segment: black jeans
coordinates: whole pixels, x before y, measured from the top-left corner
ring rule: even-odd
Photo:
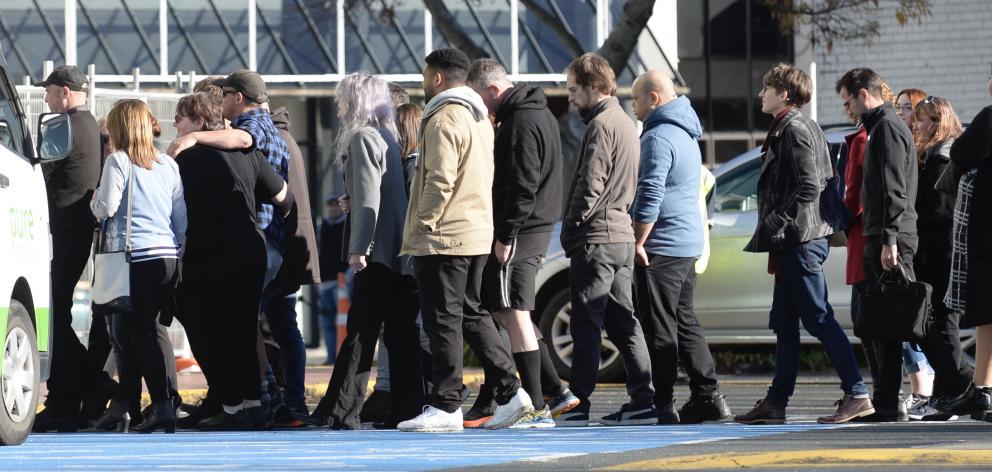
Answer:
[[[463,340],[471,346],[483,365],[486,375],[486,383],[493,386],[497,403],[504,404],[514,396],[520,385],[509,349],[501,340],[492,316],[481,308],[481,295],[482,275],[488,255],[466,256],[431,255],[414,257],[415,272],[420,298],[424,328],[431,342],[433,391],[429,401],[430,405],[450,413],[461,407],[460,389],[462,384]],[[391,373],[400,370],[391,365]]]
[[[602,341],[601,333],[604,326],[609,338],[619,351],[627,374],[627,389],[633,404],[637,407],[652,404],[655,394],[651,381],[650,357],[641,326],[633,311],[632,288],[634,248],[632,243],[615,243],[611,244],[587,244],[570,255],[571,312],[570,329],[573,340],[573,356],[570,381],[570,390],[585,403],[594,390],[600,364]]]
[[[164,354],[158,338],[158,315],[164,309],[171,309],[177,275],[177,259],[154,259],[149,261],[136,262],[131,265],[131,296],[134,306],[132,312],[110,314],[111,337],[116,358],[120,384],[115,395],[116,400],[129,401],[140,396],[142,376],[153,403],[169,400],[169,381]]]
[[[701,326],[693,310],[693,295],[696,282],[695,257],[673,257],[661,255],[650,255],[649,265],[645,267],[636,266],[634,270],[637,313],[642,326],[650,354],[652,379],[655,390],[655,406],[660,409],[673,404],[678,362],[682,361],[690,380],[690,390],[693,396],[710,397],[719,389],[714,362]]]
[[[261,379],[257,349],[259,303],[266,269],[265,251],[260,237],[256,237],[253,244],[241,246],[242,250],[200,259],[185,259],[183,265],[183,283],[181,289],[180,321],[184,323],[195,355],[208,383],[208,394],[227,406],[239,405],[245,400],[261,400]]]
[[[423,378],[419,350],[419,330],[416,325],[417,303],[415,292],[409,285],[412,281],[380,263],[371,263],[366,268],[355,274],[351,305],[347,318],[347,334],[337,355],[334,369],[325,394],[314,412],[315,416],[326,417],[330,426],[335,428],[360,429],[361,423],[359,415],[364,400],[376,345],[381,329],[385,329],[384,336],[389,358],[392,407],[390,423],[397,423],[420,415],[424,402]]]
[[[77,233],[52,235],[53,258],[51,262],[52,329],[53,335],[51,350],[52,358],[51,372],[47,382],[48,394],[45,405],[59,416],[76,416],[79,412],[81,399],[100,381],[109,378],[102,369],[111,350],[104,316],[93,316],[90,331],[89,348],[83,346],[72,327],[72,310],[74,289],[88,261],[94,234],[90,230]]]
[[[861,338],[873,380],[873,402],[876,407],[895,411],[900,400],[900,393],[903,377],[902,343],[897,341],[884,341]],[[883,271],[881,264],[881,239],[877,236],[867,236],[866,240],[863,263],[866,280],[876,280]],[[914,265],[913,264],[917,241],[915,238],[905,238],[901,234],[896,243],[899,255],[899,263],[903,265],[909,277],[915,279]]]
[[[933,257],[922,252],[916,255],[915,268],[917,279],[930,284],[933,288],[932,296],[933,320],[927,331],[927,339],[922,346],[929,362],[935,371],[934,394],[955,396],[964,392],[970,384],[975,371],[962,354],[959,329],[960,313],[950,311],[943,302],[948,287],[950,268],[950,258]]]

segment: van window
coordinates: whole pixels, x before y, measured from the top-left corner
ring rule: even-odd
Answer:
[[[20,118],[17,114],[13,105],[9,100],[0,99],[0,144],[20,155],[24,156],[23,143],[23,133]]]

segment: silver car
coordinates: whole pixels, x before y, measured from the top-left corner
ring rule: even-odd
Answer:
[[[708,196],[712,213],[710,220],[710,239],[711,253],[707,270],[698,277],[694,301],[696,313],[703,327],[709,343],[715,345],[774,344],[775,336],[768,328],[768,315],[772,301],[773,279],[767,272],[767,255],[743,252],[757,224],[757,184],[761,169],[760,148],[755,148],[736,157],[714,170],[717,181],[715,192]],[[570,303],[568,276],[569,263],[560,245],[559,236],[560,227],[556,225],[545,263],[537,277],[537,304],[533,315],[543,334],[560,375],[569,378],[573,343],[569,331]],[[853,343],[860,342],[853,334],[850,314],[852,289],[845,281],[846,248],[832,248],[824,268],[827,277],[829,298],[837,319]],[[623,366],[617,350],[604,333],[599,378],[603,380],[616,380],[623,377]],[[846,153],[845,136],[856,130],[850,126],[833,126],[824,130],[832,154],[840,161]],[[968,348],[974,344],[974,330],[962,330],[962,343]],[[816,343],[816,339],[802,331],[802,343]]]

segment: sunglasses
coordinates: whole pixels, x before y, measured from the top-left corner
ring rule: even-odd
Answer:
[[[941,98],[932,95],[927,97],[921,102],[927,104],[932,104],[936,103],[937,100],[941,100]]]

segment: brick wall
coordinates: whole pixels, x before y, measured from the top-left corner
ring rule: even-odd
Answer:
[[[905,88],[919,88],[932,95],[946,97],[964,122],[969,122],[980,109],[992,103],[987,89],[989,69],[992,54],[992,0],[934,0],[931,16],[924,18],[921,24],[912,21],[901,27],[895,19],[895,2],[881,2],[884,7],[879,15],[881,37],[875,37],[868,47],[860,40],[836,42],[830,52],[818,45],[813,55],[818,65],[817,103],[820,124],[842,123],[841,105],[834,90],[835,81],[848,69],[860,66],[870,67],[880,74],[895,92]]]

